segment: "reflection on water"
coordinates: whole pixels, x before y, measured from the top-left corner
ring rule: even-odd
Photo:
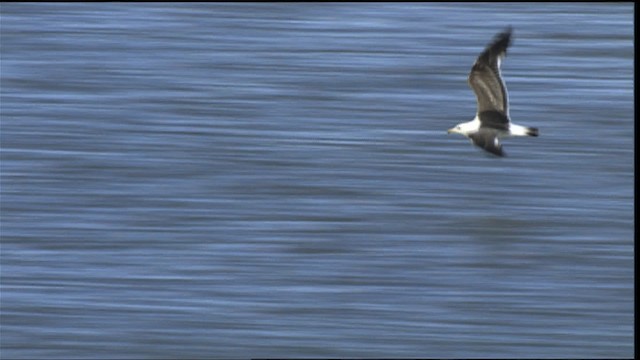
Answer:
[[[2,4],[1,178],[2,252],[2,355],[8,358],[459,357],[630,357],[633,350],[633,235],[633,61],[632,6],[625,4],[518,4],[449,6],[445,4],[244,4],[130,5]],[[539,139],[506,139],[507,159],[489,157],[460,137],[446,136],[446,129],[475,115],[475,98],[465,82],[470,66],[492,36],[508,24],[515,26],[514,43],[503,65],[514,122],[541,128]],[[470,20],[486,16],[483,24]]]

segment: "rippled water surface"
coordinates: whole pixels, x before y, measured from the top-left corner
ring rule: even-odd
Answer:
[[[605,358],[633,356],[634,173],[633,130],[633,4],[519,4],[356,3],[173,4],[166,3],[1,4],[1,357],[6,359],[328,357],[540,357]],[[514,122],[539,128],[541,137],[505,139],[506,159],[487,155],[460,136],[446,135],[446,129],[475,116],[475,97],[465,81],[472,62],[491,38],[511,23],[515,39],[503,66]]]

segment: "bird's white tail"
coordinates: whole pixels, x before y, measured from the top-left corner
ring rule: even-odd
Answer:
[[[512,136],[532,136],[537,137],[539,133],[538,129],[537,128],[529,127],[522,126],[514,124],[511,124],[509,129]]]

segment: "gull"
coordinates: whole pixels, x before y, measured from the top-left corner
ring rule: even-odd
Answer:
[[[538,136],[538,129],[515,124],[510,121],[508,102],[508,94],[500,69],[502,59],[506,56],[507,49],[511,42],[512,28],[508,26],[506,30],[496,35],[494,39],[478,57],[473,66],[469,75],[468,82],[475,93],[477,100],[477,110],[475,118],[468,122],[460,123],[446,132],[461,134],[469,138],[475,145],[496,156],[505,156],[499,139],[509,136]]]

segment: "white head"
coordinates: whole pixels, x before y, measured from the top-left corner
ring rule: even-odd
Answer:
[[[476,118],[471,121],[463,123],[461,123],[452,128],[447,131],[447,133],[454,133],[461,134],[466,136],[470,133],[473,133],[478,131],[480,124],[479,120]]]

